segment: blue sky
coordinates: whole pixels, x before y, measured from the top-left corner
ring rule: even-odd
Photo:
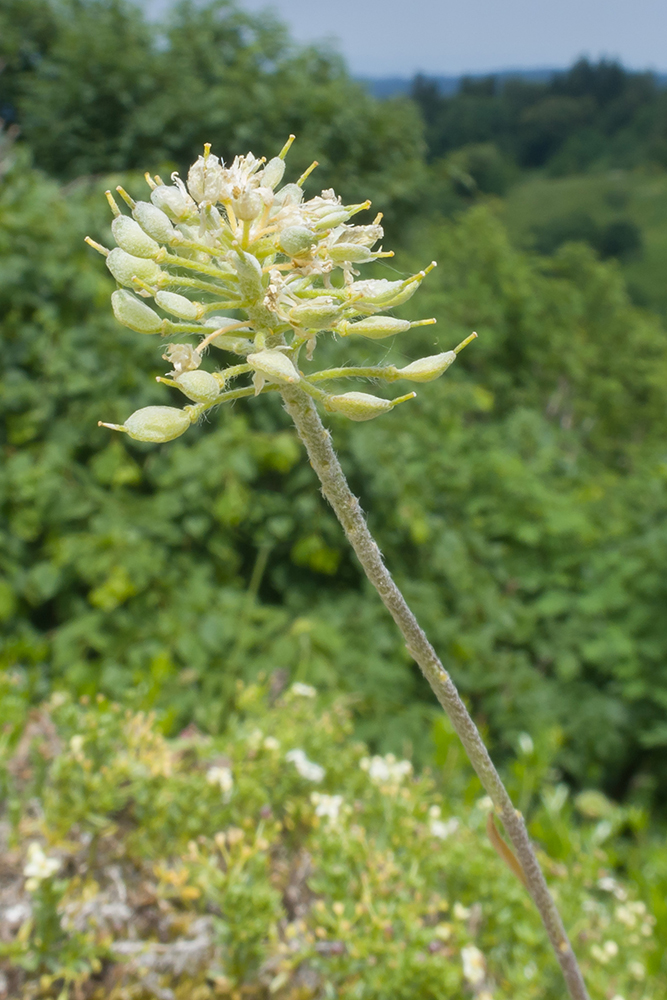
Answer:
[[[293,0],[241,0],[241,7],[254,12],[270,7],[290,26],[293,37],[304,42],[328,39],[344,54],[353,73],[360,75],[410,75],[419,70],[444,75],[509,68],[564,67],[581,55],[619,57],[628,67],[667,70],[667,0],[478,0]]]

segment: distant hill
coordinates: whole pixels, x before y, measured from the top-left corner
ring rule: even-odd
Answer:
[[[546,83],[555,75],[566,71],[563,67],[524,69],[510,69],[481,73],[474,73],[455,75],[439,75],[421,74],[436,84],[440,95],[449,96],[458,92],[463,79],[481,80],[492,76],[498,80],[519,79],[534,83]],[[359,80],[366,85],[371,93],[379,99],[408,94],[411,89],[414,77],[360,77]],[[656,81],[660,87],[667,87],[667,73],[654,73]]]

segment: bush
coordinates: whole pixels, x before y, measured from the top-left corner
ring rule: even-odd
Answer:
[[[75,996],[74,983],[90,997],[213,996],[283,997],[458,998],[464,993],[516,1000],[554,1000],[563,992],[558,972],[526,892],[493,851],[484,831],[489,805],[443,720],[437,725],[438,768],[415,775],[408,761],[375,756],[354,739],[344,701],[322,702],[313,689],[298,684],[281,692],[274,676],[270,705],[266,687],[239,685],[223,734],[212,740],[193,727],[166,741],[158,720],[103,700],[83,707],[59,691],[25,718],[17,685],[6,679],[2,705],[4,738],[2,764],[9,835],[2,892],[4,970],[12,996],[31,997],[39,980],[42,996]],[[632,888],[614,875],[622,833],[642,826],[640,813],[618,809],[594,791],[577,799],[577,822],[563,785],[545,788],[541,801],[532,797],[549,764],[549,738],[536,747],[524,733],[513,779],[536,835],[552,857],[544,860],[595,999],[618,995],[633,1000],[659,994],[665,987],[664,950],[656,946],[665,933]]]

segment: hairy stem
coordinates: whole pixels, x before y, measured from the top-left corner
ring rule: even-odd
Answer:
[[[522,868],[528,890],[537,907],[563,973],[572,1000],[589,1000],[584,981],[559,913],[550,893],[529,837],[522,814],[516,809],[492,761],[476,726],[452,681],[388,571],[376,542],[370,532],[357,498],[353,495],[312,399],[297,387],[282,387],[281,392],[286,407],[306,448],[312,466],[320,480],[324,495],[331,505],[366,574],[402,633],[408,650],[421,669],[441,705],[449,717],[470,759],[502,822]]]

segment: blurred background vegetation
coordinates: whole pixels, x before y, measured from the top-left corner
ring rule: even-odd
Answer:
[[[82,237],[109,240],[104,190],[119,183],[143,197],[142,170],[184,170],[206,140],[226,160],[241,152],[275,155],[291,131],[299,136],[288,165],[292,180],[317,156],[317,184],[383,210],[393,262],[374,265],[377,276],[401,275],[439,260],[409,312],[439,320],[386,347],[392,361],[450,348],[475,328],[480,336],[445,379],[422,390],[406,421],[397,415],[362,426],[331,420],[342,460],[391,568],[502,761],[513,758],[519,733],[551,734],[551,777],[661,814],[667,770],[667,283],[667,93],[651,75],[583,61],[545,82],[504,78],[464,79],[456,94],[442,94],[435,81],[417,77],[409,94],[378,100],[329,51],[296,47],[278,22],[250,16],[228,0],[178,3],[156,24],[127,0],[0,0],[0,298],[3,440],[0,541],[0,662],[27,705],[66,687],[76,698],[101,693],[137,710],[155,708],[168,735],[193,722],[211,734],[223,731],[241,681],[272,672],[353,698],[356,732],[374,748],[433,760],[432,697],[351,555],[279,404],[267,397],[226,410],[179,442],[157,448],[109,437],[96,420],[121,420],[136,407],[163,400],[161,346],[116,325],[108,305],[112,281]],[[375,357],[373,350],[346,344],[338,363]]]

